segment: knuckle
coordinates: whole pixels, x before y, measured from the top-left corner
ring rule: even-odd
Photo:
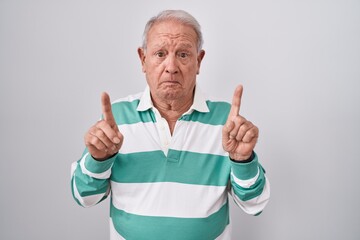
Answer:
[[[257,138],[258,134],[257,131],[253,130],[251,130],[247,132],[247,136],[249,140],[250,138],[250,140],[256,138]]]
[[[240,116],[238,115],[233,118],[234,122],[241,123],[243,118]]]
[[[104,146],[100,140],[97,138],[95,137],[91,139],[90,144],[94,146],[99,149],[103,149],[104,147]]]
[[[99,120],[99,122],[98,120],[94,126],[96,128],[100,127],[102,124],[103,120]]]
[[[102,128],[106,125],[106,121],[104,120],[99,120],[96,124],[95,126],[98,128]]]
[[[239,129],[239,131],[245,132],[248,128],[247,124],[242,124]]]
[[[251,131],[250,130],[248,134],[249,138],[254,138],[256,136],[255,132]]]
[[[92,137],[89,141],[90,144],[95,146],[96,145],[99,143],[99,139],[95,137]]]
[[[238,116],[240,122],[243,123],[247,122],[246,118],[245,118],[242,116]]]
[[[97,129],[96,125],[93,125],[88,131],[87,133],[89,134],[93,134],[96,130]]]
[[[96,129],[95,134],[97,137],[102,138],[105,136],[104,132],[100,129]]]
[[[231,130],[229,134],[230,136],[235,138],[238,134],[238,131],[234,130],[232,130],[232,132]]]

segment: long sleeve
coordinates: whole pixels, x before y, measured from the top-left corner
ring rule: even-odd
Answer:
[[[256,215],[260,214],[265,207],[270,197],[270,184],[261,165],[259,164],[257,155],[255,153],[254,158],[251,162],[245,163],[231,161],[231,173],[230,177],[231,187],[231,193],[237,205],[247,213],[252,215]]]
[[[71,181],[72,193],[74,198],[78,204],[84,207],[89,207],[95,205],[103,200],[107,197],[110,192],[110,185],[109,180],[111,173],[111,168],[115,160],[116,156],[113,157],[105,161],[100,162],[93,159],[91,155],[86,151],[83,156],[79,161],[73,163],[71,169],[72,178]]]

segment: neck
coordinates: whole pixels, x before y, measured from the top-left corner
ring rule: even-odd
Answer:
[[[157,108],[161,115],[163,117],[167,120],[170,121],[174,120],[175,121],[182,115],[187,111],[188,111],[191,106],[193,102],[193,96],[192,96],[185,99],[167,100],[168,101],[160,100],[156,99],[152,97],[153,105]]]
[[[184,113],[188,111],[193,103],[194,94],[191,95],[191,96],[184,98],[173,100],[169,100],[157,99],[152,96],[152,100],[154,107],[156,107],[160,113],[163,118],[165,118],[169,126],[171,134],[173,134],[173,131],[175,127],[176,122]]]

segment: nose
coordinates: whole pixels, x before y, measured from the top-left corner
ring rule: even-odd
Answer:
[[[168,55],[165,68],[166,73],[173,74],[174,74],[178,73],[179,69],[178,70],[178,65],[176,60],[176,56],[172,55]]]

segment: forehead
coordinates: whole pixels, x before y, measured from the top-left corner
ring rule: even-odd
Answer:
[[[176,21],[161,21],[163,22],[156,23],[152,26],[148,33],[147,39],[148,41],[148,46],[156,43],[167,41],[176,42],[187,42],[195,47],[197,42],[197,35],[195,31],[192,27],[183,24]]]

